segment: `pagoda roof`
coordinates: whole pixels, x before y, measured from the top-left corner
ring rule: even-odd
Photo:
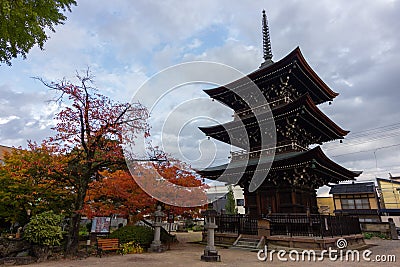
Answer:
[[[197,170],[197,173],[204,177],[214,180],[217,180],[226,170],[231,175],[242,175],[243,180],[243,175],[242,171],[245,166],[246,172],[253,171],[259,165],[261,165],[261,170],[263,165],[271,167],[269,172],[278,172],[292,170],[297,167],[310,166],[313,172],[317,173],[325,180],[327,184],[331,182],[335,182],[347,180],[353,180],[362,173],[358,171],[352,171],[345,168],[331,160],[327,157],[319,146],[315,147],[316,148],[301,152],[296,152],[284,153],[273,156],[259,158],[253,159],[232,161],[231,163],[208,168],[201,170]],[[224,181],[223,178],[218,181]],[[234,171],[238,169],[238,173]]]
[[[273,109],[272,115],[277,126],[282,120],[284,124],[288,123],[284,119],[295,116],[302,119],[298,121],[307,127],[311,127],[316,136],[321,136],[321,142],[325,142],[337,139],[342,139],[350,132],[343,129],[334,122],[319,109],[312,100],[308,92],[294,101]],[[230,140],[228,132],[229,130],[232,137],[234,137],[234,129],[244,124],[248,133],[257,132],[258,136],[256,139],[260,141],[260,131],[256,131],[251,128],[259,127],[256,116],[252,115],[252,116],[236,120],[220,125],[216,125],[208,127],[199,127],[199,129],[207,135],[223,142],[227,143],[246,149],[246,145],[234,140]]]
[[[298,90],[301,90],[301,94],[309,93],[313,101],[318,104],[328,101],[332,101],[338,94],[330,89],[328,85],[319,77],[309,65],[302,54],[300,48],[297,47],[285,57],[278,61],[263,68],[258,69],[245,77],[220,87],[204,90],[210,97],[223,103],[237,111],[245,109],[249,107],[241,101],[236,101],[237,97],[235,93],[247,89],[248,78],[252,80],[255,84],[261,88],[265,84],[289,75],[296,85]]]

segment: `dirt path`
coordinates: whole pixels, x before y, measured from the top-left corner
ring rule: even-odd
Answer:
[[[257,253],[243,250],[218,248],[222,261],[218,263],[209,263],[200,261],[200,257],[203,252],[204,246],[187,242],[197,241],[201,239],[201,233],[177,233],[179,244],[171,246],[171,249],[163,253],[155,253],[133,254],[121,256],[122,255],[111,255],[100,258],[94,256],[80,260],[65,260],[51,261],[29,265],[29,267],[77,267],[84,266],[125,267],[129,266],[146,267],[160,266],[165,267],[180,267],[187,266],[191,267],[214,266],[241,266],[302,266],[307,265],[307,267],[320,266],[328,267],[331,266],[376,266],[378,262],[366,262],[362,260],[360,262],[330,261],[327,257],[321,262],[296,262],[292,261],[282,262],[277,260],[276,255],[273,261],[259,261],[257,257]],[[371,259],[379,254],[384,255],[395,255],[397,259],[397,263],[378,263],[379,266],[398,266],[400,261],[400,240],[396,241],[388,240],[373,239],[366,242],[372,245],[370,249],[372,252]]]

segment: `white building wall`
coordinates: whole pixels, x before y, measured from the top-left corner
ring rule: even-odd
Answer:
[[[239,214],[245,214],[244,203],[244,198],[243,189],[239,186],[234,186],[232,187],[233,191],[235,200],[235,206],[237,209]],[[219,195],[217,196],[222,196],[228,193],[228,187],[223,185],[210,185],[210,187],[207,191],[207,194],[214,196]]]
[[[395,223],[396,227],[400,227],[400,216],[381,216],[382,223],[383,222],[388,222],[388,219],[391,218],[392,218],[394,223]]]

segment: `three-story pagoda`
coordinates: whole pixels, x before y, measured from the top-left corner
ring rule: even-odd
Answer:
[[[234,120],[225,124],[199,128],[205,135],[246,150],[231,152],[231,163],[199,170],[198,173],[203,177],[215,180],[225,173],[237,176],[236,182],[244,189],[246,213],[252,216],[261,216],[273,213],[317,213],[316,190],[321,186],[346,180],[352,180],[361,173],[349,170],[330,160],[324,153],[319,145],[323,143],[338,139],[343,139],[349,132],[343,129],[326,116],[316,105],[333,100],[338,94],[329,88],[307,63],[298,47],[281,60],[273,63],[267,20],[263,10],[263,35],[264,61],[258,69],[250,74],[245,78],[235,81],[227,85],[205,91],[211,98],[223,103],[234,110]],[[261,146],[263,128],[255,114],[262,114],[263,108],[267,105],[274,121],[276,132],[276,143],[274,147],[275,155],[271,156],[264,151],[269,150]],[[246,90],[246,78],[255,83],[264,96],[265,103],[261,103],[255,108],[250,108],[246,101],[240,98]],[[265,170],[262,184],[253,193],[249,188],[254,171]],[[240,125],[244,125],[247,136],[247,143],[243,141],[243,133],[237,131]]]

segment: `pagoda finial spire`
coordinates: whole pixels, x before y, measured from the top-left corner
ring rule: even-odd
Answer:
[[[272,52],[270,39],[269,30],[266,13],[264,9],[262,12],[262,23],[263,43],[263,57],[265,61],[261,64],[260,68],[266,67],[267,66],[273,63],[272,58],[273,57]]]

